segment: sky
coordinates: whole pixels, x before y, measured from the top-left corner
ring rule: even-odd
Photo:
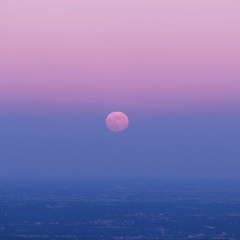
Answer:
[[[234,0],[153,0],[149,1],[141,0],[33,0],[0,0],[0,171],[0,175],[63,176],[104,176],[163,177],[230,177],[239,178],[240,160],[240,70],[240,0]],[[129,116],[129,126],[124,132],[116,133],[109,131],[105,124],[106,116],[113,111],[122,111]]]

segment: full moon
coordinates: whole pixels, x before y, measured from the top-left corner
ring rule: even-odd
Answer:
[[[109,114],[106,119],[106,124],[109,130],[113,131],[114,132],[119,132],[123,131],[128,127],[129,123],[129,119],[128,119],[127,115],[122,112],[113,112]]]

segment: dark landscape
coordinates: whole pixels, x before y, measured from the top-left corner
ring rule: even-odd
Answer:
[[[240,180],[221,180],[211,179],[205,180],[195,179],[113,178],[62,178],[58,177],[52,178],[45,178],[1,177],[0,194],[0,239],[6,240],[35,239],[53,239],[57,240],[74,239],[98,239],[115,240],[126,239],[130,240],[137,239],[165,239],[170,240],[183,239],[222,239],[235,240],[240,239]]]

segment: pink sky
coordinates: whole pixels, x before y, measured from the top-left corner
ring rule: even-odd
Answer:
[[[141,107],[151,106],[155,108],[215,108],[239,108],[240,98],[240,0],[180,0],[118,0],[114,1],[108,0],[8,0],[0,2],[0,105],[5,106],[31,105],[37,102],[48,104],[60,104],[85,106],[89,104],[95,106],[111,104]]]

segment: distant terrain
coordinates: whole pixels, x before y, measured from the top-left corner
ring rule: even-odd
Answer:
[[[107,240],[164,239],[168,240],[201,239],[221,239],[236,240],[240,239],[240,180],[220,180],[210,179],[206,180],[194,179],[183,179],[111,178],[54,178],[0,177],[0,240],[20,240],[25,239],[38,240],[42,239],[61,240],[81,239],[92,240]]]

